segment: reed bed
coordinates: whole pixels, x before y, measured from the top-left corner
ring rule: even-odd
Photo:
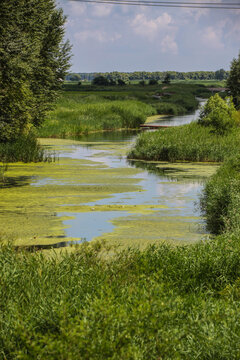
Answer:
[[[90,132],[131,128],[138,128],[140,124],[144,123],[147,117],[157,113],[154,108],[147,104],[132,100],[116,100],[109,101],[105,99],[100,99],[95,96],[91,96],[80,100],[78,97],[68,98],[63,98],[58,104],[55,110],[50,113],[42,128],[39,129],[38,134],[41,137],[61,137],[76,136]]]
[[[139,135],[135,145],[128,155],[128,158],[133,159],[140,159],[154,161],[168,161],[172,162],[177,161],[192,161],[215,162],[221,162],[228,157],[233,155],[240,150],[240,128],[233,128],[231,131],[224,135],[219,135],[213,132],[213,129],[202,126],[196,123],[190,123],[192,124],[150,132],[146,132]]]

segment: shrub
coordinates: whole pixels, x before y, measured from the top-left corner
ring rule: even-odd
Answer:
[[[215,132],[222,134],[224,133],[233,127],[237,125],[234,116],[236,112],[231,97],[224,100],[217,94],[209,99],[203,108],[200,113],[199,121],[198,121],[201,125],[205,126],[209,126],[213,128]]]

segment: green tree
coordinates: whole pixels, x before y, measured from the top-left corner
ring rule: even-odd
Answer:
[[[199,121],[198,121],[201,125],[205,126],[209,126],[213,128],[215,132],[222,134],[231,128],[237,125],[237,120],[236,111],[233,103],[231,98],[222,99],[218,94],[213,95],[215,96],[210,97],[200,113]]]
[[[40,126],[57,95],[58,91],[61,87],[69,65],[70,53],[70,46],[68,42],[64,42],[64,24],[66,19],[61,9],[58,9],[55,4],[55,0],[1,0],[0,17],[0,141],[11,141],[19,137],[19,135],[28,133],[31,127],[36,126]]]
[[[80,81],[81,80],[81,76],[79,74],[75,73],[71,73],[70,75],[69,73],[69,80],[72,81]]]
[[[109,84],[109,80],[107,79],[108,78],[101,75],[98,75],[100,76],[96,76],[93,80],[92,83],[93,85],[102,86],[108,86]]]
[[[215,73],[215,78],[218,80],[222,81],[222,80],[226,79],[227,75],[226,71],[223,69],[219,69],[221,70],[217,70]]]
[[[170,75],[168,72],[165,76],[163,82],[162,80],[163,84],[169,85],[167,84],[170,84],[171,78],[170,80]]]
[[[227,80],[227,85],[230,91],[232,98],[233,96],[233,101],[237,109],[240,109],[240,52],[239,55],[237,59],[234,58],[231,64],[231,66],[229,76]]]
[[[149,81],[149,85],[157,85],[158,83],[159,82],[155,79],[150,79]]]

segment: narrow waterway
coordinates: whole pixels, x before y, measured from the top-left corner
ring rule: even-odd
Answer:
[[[14,225],[22,224],[18,231],[17,245],[38,245],[47,247],[52,244],[57,247],[94,239],[105,240],[115,245],[124,247],[134,245],[141,247],[151,244],[165,241],[178,244],[196,242],[205,235],[204,221],[201,217],[198,205],[198,199],[205,179],[215,171],[216,166],[204,164],[183,164],[128,162],[125,155],[136,139],[136,132],[115,132],[86,136],[74,141],[66,140],[43,139],[42,143],[56,153],[59,160],[54,164],[37,165],[31,167],[26,165],[14,166],[9,170],[9,177],[24,177],[24,186],[12,187],[1,190],[3,196],[0,200],[0,220],[7,222],[7,233],[14,233]],[[196,114],[169,119],[167,124],[184,123],[196,120]]]

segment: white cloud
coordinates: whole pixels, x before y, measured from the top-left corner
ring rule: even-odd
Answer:
[[[177,54],[178,52],[178,47],[173,35],[167,35],[162,39],[161,44],[161,46],[162,52],[166,53],[170,53]]]
[[[172,17],[168,13],[164,12],[164,13],[156,18],[148,18],[145,14],[141,13],[142,14],[137,14],[131,23],[133,29],[135,34],[145,37],[148,41],[155,42],[157,41],[158,47],[160,43],[160,51],[164,53],[170,53],[177,54],[178,48],[175,38],[177,30],[177,28],[174,24]]]
[[[160,16],[156,18],[147,19],[146,15],[142,14],[137,14],[131,23],[131,25],[135,33],[144,37],[146,37],[150,40],[154,40],[158,34],[162,31],[172,30],[171,29],[171,25],[173,22],[171,17],[168,13],[164,13]]]
[[[201,41],[203,45],[212,49],[220,49],[224,48],[224,44],[222,41],[222,30],[221,26],[217,27],[210,26],[205,29],[204,29],[201,37]]]
[[[74,34],[74,37],[78,43],[82,43],[86,42],[90,40],[91,41],[100,42],[98,43],[113,42],[118,40],[121,38],[121,34],[116,33],[110,34],[106,33],[105,31],[95,30],[83,30],[85,31],[81,31]]]

